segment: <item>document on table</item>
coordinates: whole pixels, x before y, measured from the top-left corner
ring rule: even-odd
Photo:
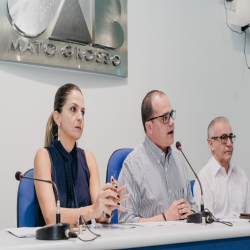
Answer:
[[[116,229],[120,230],[127,229],[135,228],[135,225],[131,224],[133,223],[129,224],[107,224],[97,223],[93,225],[87,225],[92,229]]]
[[[36,230],[37,230],[41,227],[23,227],[19,228],[7,228],[4,230],[10,233],[19,238],[31,238],[36,236]],[[114,224],[103,224],[97,223],[93,225],[88,225],[89,228],[96,230],[108,230],[112,229],[121,230],[135,228],[135,225],[130,224],[132,225]]]
[[[161,226],[178,225],[185,225],[187,224],[188,226],[188,223],[186,223],[186,220],[181,220],[177,221],[170,221],[150,222],[134,223],[124,223],[119,225],[134,225],[136,227],[150,227]]]
[[[154,222],[134,223],[111,224],[106,224],[96,223],[93,225],[88,225],[89,228],[96,230],[103,230],[101,231],[110,230],[121,230],[130,229],[138,227],[149,227],[162,226],[186,224],[186,220],[182,220],[184,221],[174,221]],[[40,228],[41,227],[23,227],[19,228],[7,228],[4,230],[10,233],[19,238],[28,238],[35,237],[36,235],[36,230]],[[239,219],[236,221],[243,221],[243,219]]]
[[[19,228],[7,228],[4,230],[10,233],[19,238],[30,238],[35,237],[36,233],[36,230],[40,228],[41,227],[23,227]]]

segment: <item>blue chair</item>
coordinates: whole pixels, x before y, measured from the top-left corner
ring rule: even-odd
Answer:
[[[106,183],[111,181],[110,180],[111,176],[113,176],[117,181],[124,161],[128,155],[129,153],[133,151],[133,149],[129,148],[122,148],[124,149],[119,149],[115,151],[114,151],[109,160],[107,168],[106,179]],[[114,212],[114,215],[111,220],[111,223],[118,223],[118,213],[117,208]]]
[[[34,184],[33,180],[23,179],[19,184],[17,196],[17,227],[35,227],[37,223],[36,222],[36,211],[38,204],[38,202],[36,196]],[[30,169],[23,175],[29,177],[33,177],[34,173],[34,169]]]
[[[190,183],[191,190],[192,194],[192,196],[194,196],[193,193],[193,189],[195,181],[196,180],[191,180]]]

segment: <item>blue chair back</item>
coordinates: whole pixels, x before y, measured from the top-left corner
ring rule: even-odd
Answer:
[[[191,180],[190,183],[191,191],[193,196],[194,196],[193,193],[193,189],[195,181],[196,180]]]
[[[114,151],[109,160],[107,168],[106,179],[106,184],[108,181],[109,183],[112,175],[117,181],[124,161],[128,155],[129,153],[133,151],[133,149],[129,148],[122,148],[124,149],[119,149],[115,151]],[[118,213],[117,208],[114,212],[114,215],[111,220],[111,223],[118,223]]]
[[[36,225],[36,211],[38,203],[36,196],[34,184],[34,180],[23,179],[20,183],[18,188],[17,199],[17,227],[35,227]],[[29,177],[33,177],[34,175],[34,170],[30,169],[23,175]]]

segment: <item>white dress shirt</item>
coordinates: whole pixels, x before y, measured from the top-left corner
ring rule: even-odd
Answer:
[[[216,218],[220,218],[239,217],[240,213],[250,213],[250,197],[249,182],[245,173],[240,167],[236,167],[231,161],[229,167],[228,174],[226,173],[225,168],[221,167],[214,157],[212,156],[208,163],[202,168],[198,175],[203,189],[204,203],[204,207],[209,209],[213,214]],[[198,182],[196,179],[194,187],[194,196],[197,204],[200,209],[200,187]]]

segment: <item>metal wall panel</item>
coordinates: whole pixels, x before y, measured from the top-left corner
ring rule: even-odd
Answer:
[[[1,0],[0,3],[0,60],[10,61],[56,67],[60,67],[85,71],[89,71],[107,74],[124,77],[128,76],[127,30],[127,0],[37,0]]]

